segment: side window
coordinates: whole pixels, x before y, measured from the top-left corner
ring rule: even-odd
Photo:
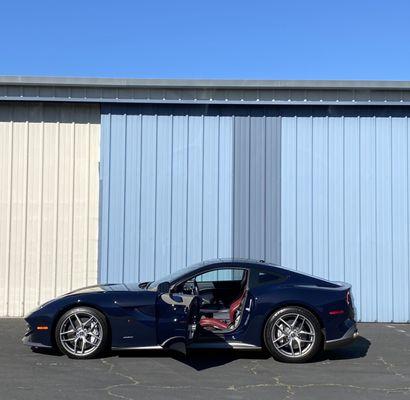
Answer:
[[[273,273],[263,271],[259,271],[257,275],[257,284],[259,285],[268,284],[272,284],[280,282],[283,278],[281,275]]]
[[[204,282],[227,281],[242,281],[244,274],[244,270],[232,268],[233,269],[218,269],[211,271],[207,272],[196,277],[196,281],[200,282]]]

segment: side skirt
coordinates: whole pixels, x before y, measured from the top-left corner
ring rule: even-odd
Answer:
[[[210,342],[206,343],[202,342],[203,343],[192,343],[187,347],[190,349],[226,349],[247,350],[261,350],[262,348],[251,344],[239,342]],[[112,350],[118,351],[133,350],[164,350],[164,348],[160,346],[143,346],[139,347],[112,347]]]

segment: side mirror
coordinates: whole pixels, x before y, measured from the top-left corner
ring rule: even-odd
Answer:
[[[157,290],[160,293],[169,293],[171,288],[171,286],[170,282],[163,282],[158,285]]]

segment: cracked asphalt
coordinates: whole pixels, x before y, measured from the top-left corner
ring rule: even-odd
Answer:
[[[410,399],[410,324],[359,324],[360,337],[352,346],[327,352],[317,360],[308,364],[283,364],[275,361],[262,352],[204,351],[192,352],[187,358],[160,351],[119,352],[101,359],[77,361],[55,354],[33,352],[30,348],[23,346],[21,340],[25,327],[23,319],[0,319],[0,399],[95,399],[179,399],[316,399]]]

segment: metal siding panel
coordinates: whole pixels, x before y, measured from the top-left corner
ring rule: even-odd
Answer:
[[[345,157],[344,162],[345,167],[344,174],[345,190],[344,195],[345,211],[344,228],[345,258],[345,280],[352,284],[354,294],[359,294],[361,286],[361,273],[360,250],[361,246],[360,227],[360,151],[359,118],[355,117],[345,117],[344,142],[344,153]],[[357,310],[361,310],[360,296],[355,296],[355,302]]]
[[[391,321],[393,315],[392,294],[392,206],[391,200],[392,192],[392,183],[391,172],[392,160],[391,156],[392,152],[391,139],[391,118],[376,118],[376,226],[377,282],[377,317],[378,321]]]
[[[296,217],[297,197],[297,181],[296,177],[297,159],[296,155],[297,141],[296,117],[282,117],[281,160],[282,158],[281,173],[281,264],[290,268],[296,268],[297,264],[297,221]]]
[[[155,250],[156,254],[155,261],[155,279],[167,275],[171,269],[170,263],[171,223],[171,198],[172,188],[171,184],[172,172],[172,116],[158,116],[157,159],[157,198],[156,209],[157,207]]]
[[[5,295],[0,303],[0,315],[21,316],[30,309],[57,295],[87,283],[86,275],[91,276],[89,283],[95,283],[97,244],[97,219],[92,227],[86,217],[98,213],[98,190],[93,189],[89,177],[94,176],[94,189],[98,184],[98,166],[99,106],[78,106],[77,112],[71,112],[73,106],[36,103],[10,106],[0,105],[0,141],[8,155],[3,157],[0,184],[3,192],[0,214],[2,222],[0,229],[2,244],[0,251],[5,261]],[[89,141],[90,122],[94,123],[95,148],[91,151]],[[73,142],[76,129],[80,148],[74,153]],[[81,221],[74,225],[72,215],[78,215]],[[77,174],[72,173],[75,164],[79,164]],[[82,241],[81,245],[76,245],[75,240]],[[80,278],[71,282],[72,276]],[[98,154],[96,159],[91,154]],[[94,198],[93,204],[88,200]],[[77,257],[74,263],[73,254]]]
[[[393,256],[392,263],[393,275],[392,279],[393,295],[393,308],[392,320],[396,322],[406,322],[410,321],[409,274],[410,269],[409,264],[409,213],[408,206],[409,202],[408,161],[408,119],[407,118],[392,118],[392,236]]]
[[[203,138],[204,116],[189,116],[188,121],[189,126],[188,139],[188,195],[187,204],[188,208],[187,215],[187,266],[195,263],[201,261],[202,257],[202,224],[203,210],[202,212],[203,200],[202,196],[203,194]]]
[[[223,258],[233,257],[233,181],[234,174],[233,173],[233,117],[220,116],[219,129],[219,164],[217,196],[218,206],[218,247],[217,256]]]
[[[312,166],[313,170],[312,185],[312,193],[313,199],[312,208],[312,219],[313,223],[312,230],[312,271],[315,276],[327,277],[328,273],[329,250],[328,241],[328,152],[328,117],[316,117],[313,119],[312,144]]]
[[[126,151],[126,162],[125,195],[124,214],[125,218],[124,235],[124,267],[123,278],[124,282],[129,283],[139,281],[139,267],[138,263],[140,248],[140,207],[141,169],[142,149],[141,145],[142,133],[142,115],[127,114],[126,127],[126,140],[127,144]]]
[[[187,261],[186,259],[187,251],[186,245],[187,229],[187,186],[188,134],[188,121],[186,116],[174,116],[173,144],[173,156],[172,179],[172,216],[171,253],[171,270],[174,271],[185,266]]]
[[[297,172],[297,202],[296,206],[297,228],[297,269],[305,272],[312,273],[313,269],[312,258],[312,232],[313,228],[312,223],[312,181],[313,177],[312,172],[312,117],[299,117],[297,123]]]
[[[58,158],[59,122],[53,122],[59,120],[58,110],[53,107],[44,110],[43,141],[43,148],[42,167],[43,173],[42,186],[42,194],[41,227],[42,231],[40,244],[41,270],[39,286],[39,301],[42,303],[56,295],[56,272],[54,264],[56,256],[57,220],[58,192]],[[84,250],[82,247],[79,251],[79,255],[84,255]],[[74,238],[76,234],[74,230]]]
[[[108,278],[109,258],[110,245],[109,240],[110,199],[110,162],[111,150],[110,146],[111,136],[111,113],[101,114],[101,156],[100,175],[101,211],[100,224],[99,261],[99,282],[107,282]]]
[[[203,231],[202,256],[204,260],[218,257],[218,244],[219,240],[218,229],[218,221],[219,217],[218,213],[219,201],[218,197],[219,171],[220,165],[219,161],[220,157],[220,116],[204,116],[204,142],[203,155],[204,159],[203,168]]]
[[[1,294],[0,309],[0,315],[8,315],[9,290],[10,291],[9,285],[10,263],[9,265],[10,249],[11,207],[12,179],[13,156],[13,134],[12,111],[12,107],[6,105],[0,108],[0,172],[1,170],[0,179],[0,259],[4,261],[0,263],[0,276],[4,279],[0,279],[0,290]]]
[[[265,260],[272,263],[281,264],[281,172],[281,122],[280,118],[274,117],[266,117],[266,156],[265,179],[266,183],[265,206],[266,213],[265,230]]]
[[[153,280],[154,276],[155,256],[155,240],[156,218],[156,192],[157,186],[156,177],[157,155],[157,115],[143,115],[142,120],[142,149],[141,184],[141,205],[140,252],[139,267],[140,265],[140,277],[141,281],[146,281]]]
[[[60,295],[68,291],[72,290],[73,242],[73,219],[74,213],[73,190],[75,182],[74,178],[75,152],[75,106],[61,108],[61,120],[59,126],[59,139],[60,153],[59,176],[58,209],[57,248],[57,257],[61,266],[57,269],[56,280],[57,295]],[[96,211],[98,212],[98,206]]]
[[[234,256],[242,258],[249,258],[249,227],[250,211],[249,207],[250,191],[250,117],[235,116],[234,121],[234,220],[233,224]]]
[[[87,285],[95,284],[98,279],[98,273],[97,269],[98,261],[98,250],[99,218],[99,173],[100,151],[100,112],[94,108],[88,108],[89,130],[88,178],[88,216],[87,239],[88,246],[87,251]]]
[[[11,216],[10,241],[10,252],[9,294],[7,315],[16,316],[22,315],[23,310],[24,280],[25,261],[26,217],[27,160],[28,136],[28,110],[26,105],[19,105],[14,108],[13,119],[17,120],[13,124],[13,150],[12,154],[13,160],[12,175]]]
[[[361,184],[360,199],[360,204],[361,250],[361,283],[360,302],[362,306],[360,318],[364,321],[377,321],[377,276],[376,239],[377,241],[375,220],[376,212],[376,171],[375,124],[375,118],[362,117],[360,121],[360,180]]]
[[[266,153],[266,117],[260,116],[250,117],[250,146],[249,151],[250,155],[249,202],[249,257],[252,259],[265,259],[265,234],[266,212],[265,203],[266,199],[265,195],[266,191],[266,163],[265,159]]]
[[[123,237],[124,227],[124,205],[125,183],[125,160],[126,138],[126,118],[124,114],[111,114],[111,121],[110,159],[109,172],[109,219],[108,224],[109,236],[108,269],[107,278],[108,282],[121,282],[123,277],[123,269],[124,257],[123,253],[124,245]]]
[[[329,124],[329,195],[329,271],[328,275],[329,279],[343,281],[344,279],[344,122],[343,118],[337,118],[329,117]]]

